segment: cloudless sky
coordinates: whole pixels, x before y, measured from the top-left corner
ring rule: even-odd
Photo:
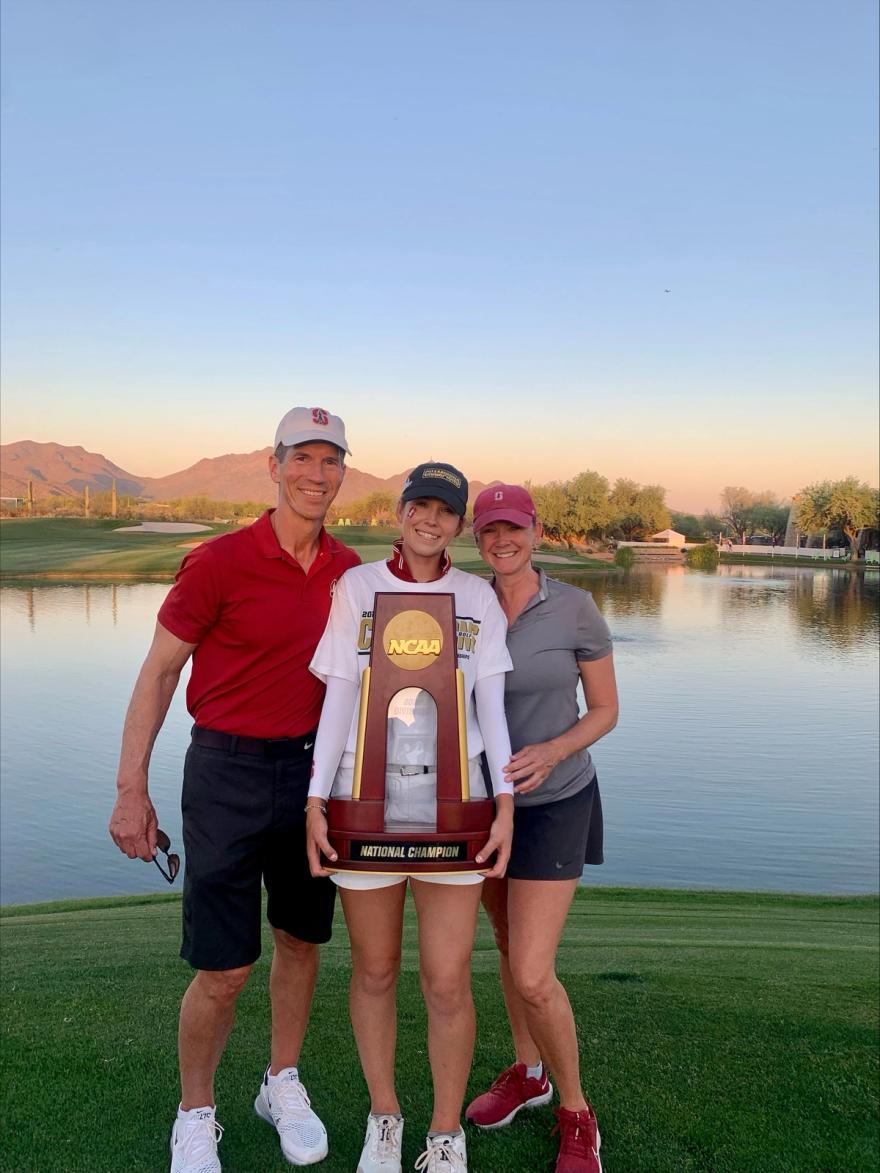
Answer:
[[[875,0],[148,0],[3,0],[3,437],[84,445],[139,475],[162,475],[223,452],[248,452],[271,443],[278,417],[293,404],[322,405],[346,418],[355,467],[386,477],[425,458],[448,459],[479,479],[562,479],[585,469],[665,485],[673,508],[715,508],[721,487],[738,483],[788,496],[809,481],[852,474],[878,483],[877,10]]]

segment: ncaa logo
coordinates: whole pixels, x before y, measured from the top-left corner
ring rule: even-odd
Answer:
[[[313,408],[311,414],[313,423],[317,425],[322,425],[326,426],[329,422],[329,417],[327,411],[321,408]]]

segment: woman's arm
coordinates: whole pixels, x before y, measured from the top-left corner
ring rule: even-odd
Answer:
[[[359,683],[331,675],[327,680],[326,693],[315,743],[311,778],[306,806],[307,840],[307,851],[311,873],[317,877],[331,874],[320,864],[321,851],[328,859],[335,860],[336,856],[327,838],[326,801],[331,792],[333,781],[347,741],[359,693]]]
[[[506,777],[514,786],[516,793],[529,793],[542,785],[556,765],[593,744],[614,728],[618,721],[619,707],[613,661],[613,654],[597,660],[582,661],[578,664],[588,711],[568,730],[556,737],[544,742],[523,746],[510,760],[504,771]]]
[[[480,729],[495,795],[513,793],[513,786],[503,771],[511,759],[511,747],[504,706],[505,673],[500,673],[479,679],[475,683],[474,696]]]
[[[496,854],[494,865],[483,874],[488,878],[501,878],[505,873],[510,853],[513,829],[513,784],[505,776],[504,769],[510,758],[511,747],[504,709],[504,672],[477,680],[474,692],[481,732],[495,795],[496,815],[491,827],[488,841],[476,858],[478,864]]]

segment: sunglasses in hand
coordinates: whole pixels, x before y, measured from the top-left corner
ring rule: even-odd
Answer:
[[[156,836],[157,849],[166,857],[166,866],[161,862],[158,854],[153,857],[153,861],[163,876],[169,884],[173,883],[180,869],[180,855],[170,852],[171,842],[169,837],[162,829],[157,829]]]

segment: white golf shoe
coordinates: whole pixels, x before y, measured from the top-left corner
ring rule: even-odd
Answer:
[[[171,1173],[221,1173],[221,1166],[216,1148],[224,1130],[215,1120],[215,1109],[210,1106],[191,1110],[185,1117],[178,1117],[173,1124],[170,1143],[171,1157]]]
[[[364,1145],[357,1168],[357,1173],[401,1173],[403,1120],[400,1115],[369,1114]]]
[[[416,1159],[415,1168],[419,1173],[467,1173],[467,1158],[465,1137],[463,1131],[456,1134],[443,1134],[426,1137],[426,1150]]]
[[[295,1165],[306,1165],[322,1161],[328,1154],[327,1130],[311,1107],[306,1089],[300,1081],[295,1067],[284,1068],[275,1078],[270,1078],[268,1067],[254,1104],[256,1113],[273,1126],[278,1133],[283,1155],[288,1162]]]

